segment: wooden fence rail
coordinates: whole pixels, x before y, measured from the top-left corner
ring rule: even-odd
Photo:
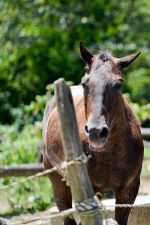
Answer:
[[[9,177],[13,176],[17,177],[24,176],[30,176],[36,174],[36,173],[44,171],[44,168],[42,162],[41,164],[37,163],[38,164],[25,164],[11,165],[1,166],[0,169],[0,178],[3,177]]]
[[[150,128],[141,128],[141,131],[143,138],[147,138],[145,139],[150,138]]]
[[[28,164],[24,164],[10,165],[0,166],[0,178],[5,177],[9,177],[13,176],[15,177],[26,176],[24,177],[28,176],[36,174],[36,173],[44,171],[44,168],[42,163],[34,163],[30,164],[30,163]],[[142,135],[146,137],[150,137],[150,128],[141,128],[142,134]],[[150,148],[150,141],[148,141],[144,140],[144,146]]]

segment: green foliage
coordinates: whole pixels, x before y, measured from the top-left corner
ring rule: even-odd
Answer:
[[[0,129],[1,133],[0,135],[2,140],[0,143],[0,165],[12,164],[13,163],[17,164],[22,163],[29,163],[36,162],[37,157],[38,153],[37,151],[38,141],[38,136],[39,128],[30,124],[25,126],[21,132],[17,130],[15,126],[2,126],[1,124]]]
[[[29,105],[22,105],[21,107],[15,108],[12,110],[11,114],[14,120],[16,125],[19,127],[21,127],[25,125],[26,124],[32,124],[36,121],[42,121],[43,113],[44,113],[44,109],[46,104],[50,99],[54,93],[54,84],[48,84],[46,88],[46,94],[44,95],[37,95],[33,101],[31,101]]]
[[[24,125],[23,130],[19,131],[17,126],[12,126],[1,125],[0,128],[0,165],[16,164],[25,163],[37,163],[39,151],[38,146],[38,142],[41,137],[41,123],[37,121],[34,125],[28,124]],[[10,188],[8,191],[7,199],[9,202],[13,211],[24,211],[43,210],[51,204],[53,197],[51,188],[50,183],[47,177],[42,178],[38,179],[21,184],[15,187]],[[0,180],[0,185],[8,184],[19,180],[23,178],[6,178]]]
[[[138,118],[141,124],[141,125],[145,123],[149,126],[148,127],[150,126],[150,103],[144,105],[140,105],[137,103],[133,103],[131,100],[131,98],[129,94],[124,94],[125,97],[128,101],[132,109]]]
[[[24,104],[28,104],[34,100],[35,96],[44,94],[46,85],[63,76],[67,80],[72,80],[75,84],[79,83],[83,73],[83,64],[80,59],[79,54],[79,42],[82,41],[92,50],[106,49],[113,52],[116,56],[122,56],[137,51],[141,51],[142,55],[127,72],[129,78],[129,82],[125,88],[125,92],[131,92],[131,97],[137,102],[149,102],[149,83],[148,79],[149,73],[149,46],[150,40],[149,35],[150,31],[149,8],[149,0],[125,1],[118,2],[117,0],[111,1],[100,1],[96,0],[90,1],[68,1],[57,0],[53,1],[49,0],[35,0],[31,1],[27,0],[14,0],[0,1],[1,18],[0,19],[0,29],[1,39],[0,46],[1,50],[0,55],[0,102],[1,106],[0,113],[2,122],[12,122],[11,112],[13,108]],[[136,85],[133,85],[135,76],[137,79]],[[137,91],[140,82],[142,84]]]
[[[127,84],[129,88],[132,98],[134,101],[138,102],[138,99],[140,99],[140,101],[142,104],[149,103],[150,99],[150,69],[144,70],[146,69],[142,68],[141,69],[131,72],[129,78],[128,76]]]
[[[26,124],[32,124],[37,121],[42,121],[45,107],[47,103],[51,98],[54,94],[54,84],[48,84],[46,87],[46,94],[44,95],[37,95],[33,101],[31,101],[29,105],[22,105],[22,107],[14,108],[11,113],[11,115],[15,122],[16,126],[18,126],[19,129],[25,125]],[[73,85],[73,82],[69,81],[65,82],[70,86]]]
[[[51,186],[49,181],[47,177],[46,178],[42,177],[37,180],[31,181],[29,181],[13,188],[9,190],[9,193],[8,200],[10,204],[13,211],[22,212],[39,210],[43,210],[51,206],[53,200],[53,196]],[[18,178],[17,181],[19,180]]]
[[[132,104],[133,111],[134,111],[141,122],[141,123],[145,123],[144,122],[149,120],[149,126],[150,124],[150,104],[145,105],[141,106],[136,103],[132,103],[131,106]]]

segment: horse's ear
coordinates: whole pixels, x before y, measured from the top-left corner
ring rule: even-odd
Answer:
[[[121,58],[117,58],[117,63],[118,65],[121,69],[126,67],[132,63],[140,54],[140,52],[135,54],[134,54]]]
[[[91,62],[91,58],[92,60],[93,56],[86,48],[82,42],[80,42],[80,51],[81,57],[85,63],[90,64]]]

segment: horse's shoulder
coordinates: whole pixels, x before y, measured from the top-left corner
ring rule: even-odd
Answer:
[[[55,106],[56,105],[55,102],[55,96],[53,96],[47,103],[44,111],[43,120],[43,135],[45,135],[45,133],[46,129],[49,116],[51,112]]]
[[[53,96],[47,103],[44,111],[43,122],[43,129],[45,129],[48,119],[51,113],[56,106],[55,96]],[[83,90],[82,86],[78,86],[80,85],[76,86],[72,86],[70,87],[73,98],[74,101],[78,101],[82,99],[83,99]]]

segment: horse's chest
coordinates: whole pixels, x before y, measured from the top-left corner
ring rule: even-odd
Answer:
[[[123,167],[118,163],[114,160],[107,159],[103,158],[105,159],[90,160],[87,167],[88,167],[88,171],[91,181],[93,185],[98,187],[103,190],[106,189],[118,187],[120,186],[120,182],[121,182],[124,171]]]

